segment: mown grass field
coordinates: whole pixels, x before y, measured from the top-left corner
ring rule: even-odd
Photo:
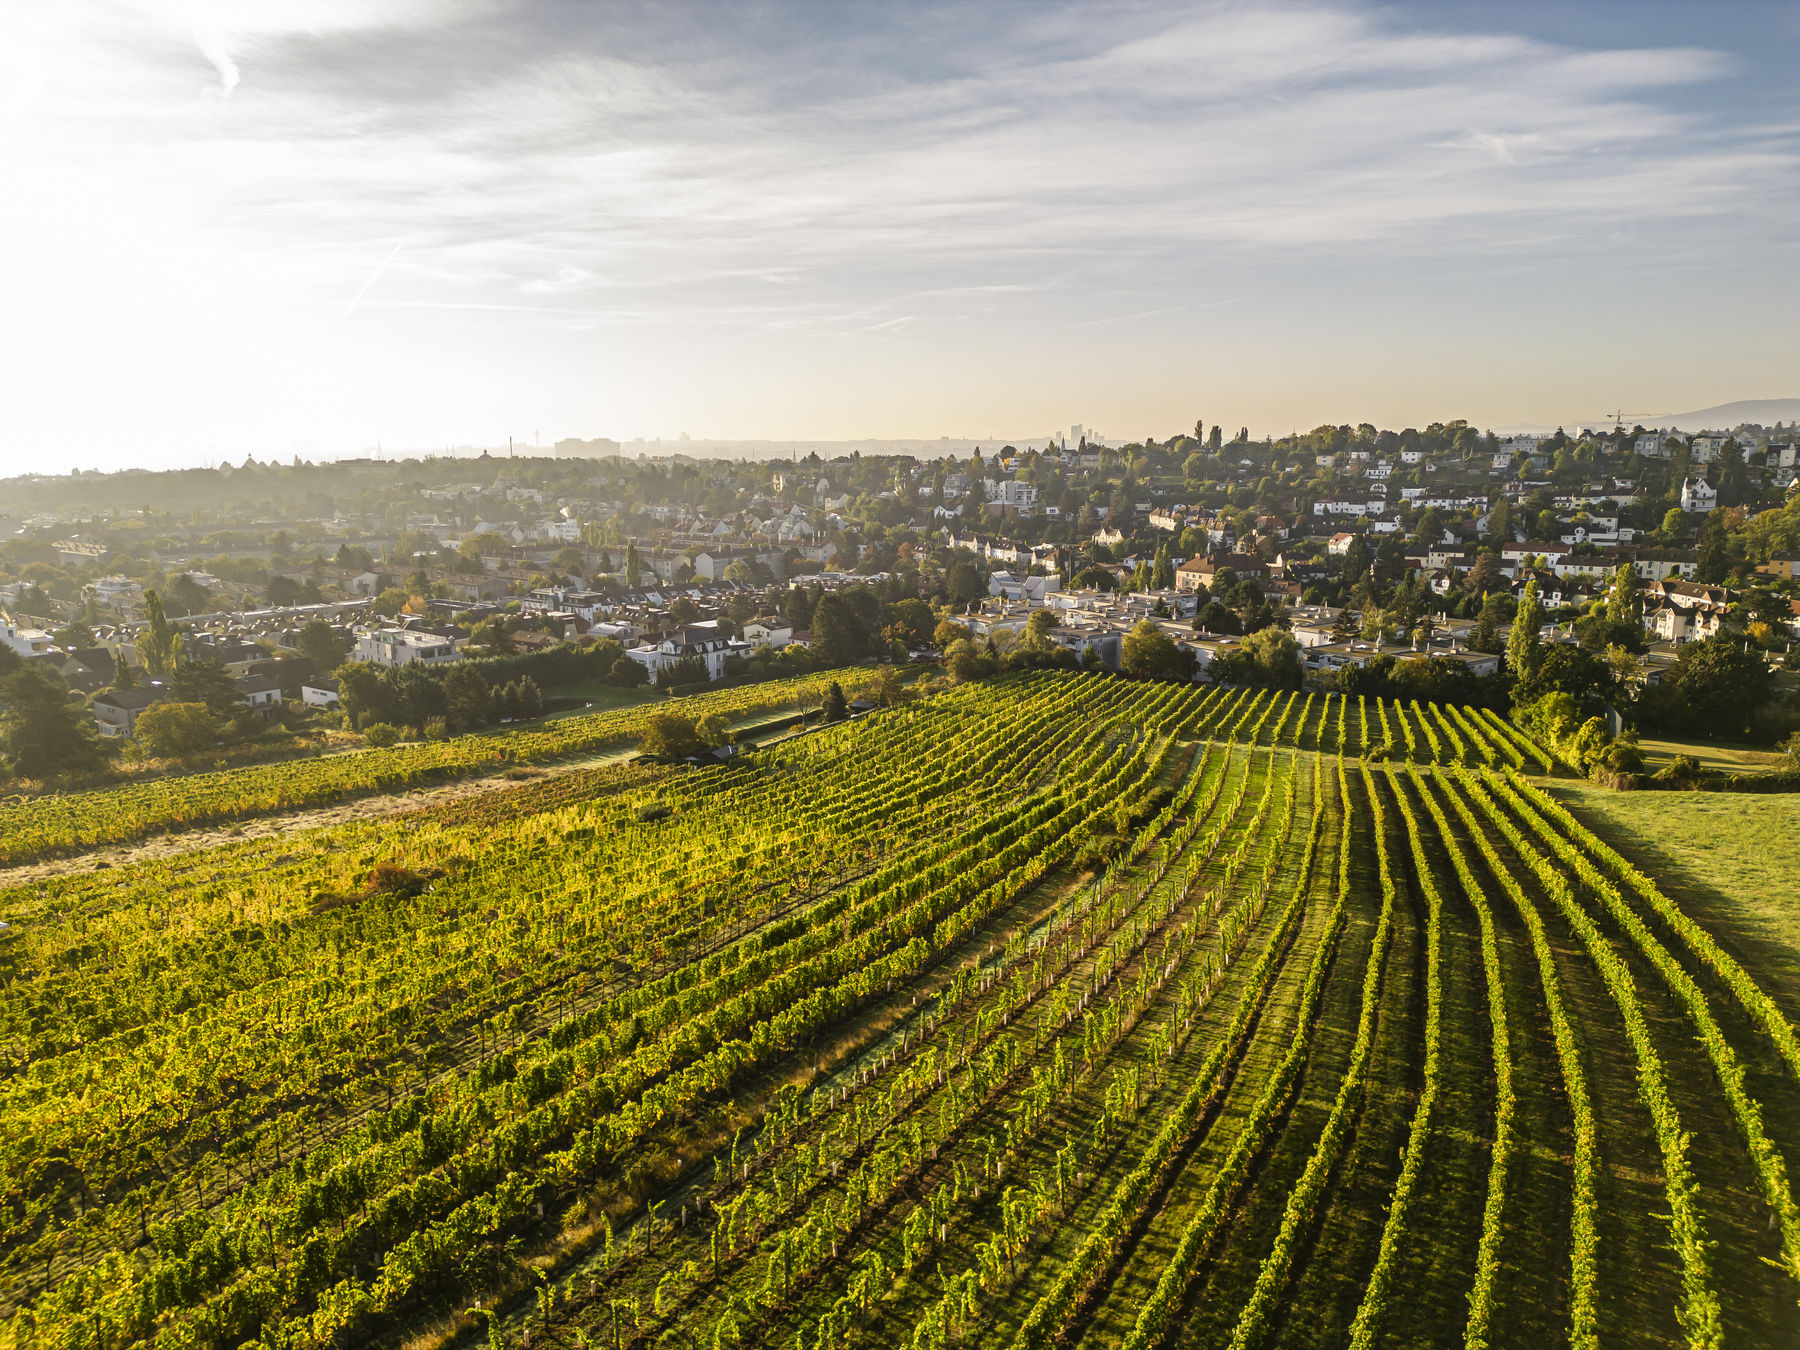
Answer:
[[[1546,767],[1500,724],[1462,710],[1041,673],[958,687],[704,769],[605,764],[379,821],[334,825],[3,891],[0,1154],[10,1200],[0,1252],[1,1344],[21,1346],[993,1346],[997,1347],[1792,1346],[1800,1336],[1800,1215],[1789,1178],[1800,1142],[1794,972],[1739,928],[1690,874],[1643,855],[1578,792],[1573,813],[1518,772]]]
[[[1650,738],[1639,741],[1647,764],[1652,771],[1662,767],[1681,755],[1688,755],[1696,759],[1704,769],[1727,773],[1745,773],[1768,772],[1780,766],[1783,760],[1782,756],[1765,748],[1731,743],[1703,741],[1684,741]]]

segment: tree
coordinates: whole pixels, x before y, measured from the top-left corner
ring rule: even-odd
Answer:
[[[1115,586],[1113,574],[1105,568],[1097,566],[1089,566],[1076,573],[1071,579],[1071,586],[1075,589],[1084,589],[1111,592]]]
[[[965,558],[952,563],[945,573],[945,584],[950,600],[956,604],[967,605],[981,598],[986,592],[986,584],[980,571],[974,563]]]
[[[317,671],[328,675],[342,662],[345,652],[342,642],[330,624],[316,617],[303,626],[296,638],[296,649],[311,662]]]
[[[840,684],[833,680],[828,687],[822,705],[822,717],[825,722],[835,722],[845,720],[849,714],[848,704]]]
[[[212,717],[229,718],[245,706],[234,678],[224,666],[211,660],[182,661],[175,669],[170,680],[171,698],[180,703],[204,705]]]
[[[1156,550],[1150,581],[1150,588],[1157,590],[1172,588],[1174,584],[1174,570],[1169,545],[1165,540]]]
[[[731,728],[725,718],[717,712],[708,712],[695,725],[695,732],[702,745],[709,748],[722,747],[731,743],[733,739]]]
[[[1498,553],[1484,549],[1477,557],[1475,564],[1465,578],[1464,586],[1467,593],[1476,597],[1483,597],[1491,592],[1504,587]]]
[[[922,600],[912,597],[895,602],[888,607],[886,629],[889,636],[899,638],[910,646],[924,645],[933,634],[934,620],[930,607]]]
[[[671,712],[656,712],[649,716],[641,742],[641,752],[664,762],[678,762],[698,753],[704,748],[693,720]]]
[[[53,673],[36,665],[26,664],[0,680],[0,700],[4,700],[5,712],[0,719],[0,741],[16,774],[30,778],[45,778],[91,768],[99,762],[100,754],[95,731],[79,705],[69,701],[66,688]]]
[[[1609,619],[1616,623],[1642,624],[1642,596],[1641,585],[1633,564],[1621,563],[1616,570],[1607,599],[1606,611]]]
[[[455,730],[464,731],[483,725],[493,717],[492,693],[486,680],[476,671],[459,663],[451,667],[444,677],[445,716]]]
[[[1666,512],[1661,523],[1661,532],[1672,538],[1680,537],[1685,534],[1687,522],[1685,513],[1680,507],[1673,507]]]
[[[476,624],[471,631],[468,647],[482,655],[500,656],[512,653],[514,649],[513,639],[504,619],[498,616],[493,616]]]
[[[404,590],[398,587],[387,587],[376,596],[371,607],[375,613],[389,617],[397,616],[406,608],[409,598]]]
[[[946,648],[945,655],[946,668],[957,682],[966,682],[980,678],[982,674],[981,658],[977,654],[973,642],[965,638],[954,641]]]
[[[1730,568],[1727,532],[1721,512],[1714,512],[1709,514],[1700,531],[1696,549],[1696,562],[1694,575],[1697,581],[1706,584],[1721,584],[1726,581]]]
[[[1536,580],[1528,582],[1516,610],[1508,638],[1507,655],[1508,666],[1519,680],[1529,679],[1536,669],[1541,652],[1540,630],[1543,623],[1543,613]]]
[[[644,664],[625,655],[620,655],[615,661],[608,673],[609,683],[625,688],[636,688],[649,681],[649,672]]]
[[[338,668],[340,703],[351,727],[367,727],[370,723],[388,721],[394,714],[394,700],[378,666],[364,662],[348,662]]]
[[[1502,650],[1497,631],[1504,618],[1503,600],[1498,592],[1488,595],[1483,601],[1469,645],[1473,650],[1497,655]]]
[[[833,592],[821,596],[813,609],[811,619],[811,646],[825,666],[842,665],[855,660],[864,653],[865,637],[855,612],[843,595]]]
[[[1254,665],[1258,683],[1278,688],[1298,689],[1303,682],[1298,643],[1291,634],[1278,627],[1263,627],[1245,638],[1239,649]]]
[[[862,691],[862,698],[881,707],[892,707],[902,702],[907,692],[896,667],[890,664],[884,664],[878,667],[874,675]]]
[[[1195,631],[1209,634],[1238,635],[1244,630],[1239,615],[1218,599],[1211,599],[1197,612],[1192,622]]]
[[[1693,725],[1713,735],[1740,735],[1748,729],[1755,714],[1772,695],[1773,676],[1760,652],[1743,650],[1733,638],[1722,633],[1682,647],[1668,678],[1684,697]]]
[[[56,630],[53,635],[55,643],[66,651],[91,648],[95,646],[95,638],[91,629],[81,619],[77,618],[67,625]]]
[[[137,640],[138,655],[153,680],[166,679],[173,670],[182,646],[182,635],[175,625],[167,619],[161,599],[155,590],[146,590],[145,595],[146,625]]]
[[[625,561],[624,578],[627,589],[635,590],[641,582],[642,570],[642,565],[636,545],[633,543],[628,545]]]
[[[1584,718],[1600,713],[1614,685],[1612,668],[1603,657],[1572,644],[1556,643],[1540,652],[1528,676],[1521,678],[1514,690],[1515,704],[1521,707],[1536,702],[1552,692],[1566,694],[1575,700]]]
[[[694,623],[700,618],[699,607],[688,596],[680,596],[670,605],[669,616],[672,622],[681,627],[685,627]]]
[[[1166,679],[1191,679],[1193,658],[1191,653],[1174,642],[1152,621],[1145,619],[1140,621],[1126,634],[1122,644],[1122,664],[1132,675]]]
[[[135,735],[152,754],[163,757],[176,758],[203,753],[213,747],[216,735],[214,716],[204,703],[164,701],[151,705],[136,718]]]
[[[938,622],[932,633],[932,644],[941,649],[945,649],[958,640],[966,640],[969,636],[969,630],[964,626],[947,619]]]

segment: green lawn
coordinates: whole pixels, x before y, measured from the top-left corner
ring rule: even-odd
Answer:
[[[598,677],[591,677],[581,681],[546,689],[544,693],[546,697],[581,699],[592,706],[574,709],[552,715],[556,717],[579,716],[648,702],[660,697],[655,690],[647,686],[630,689],[615,686]]]
[[[1703,768],[1733,773],[1770,771],[1780,766],[1783,757],[1775,752],[1737,743],[1696,741],[1690,742],[1646,738],[1639,741],[1650,769],[1655,771],[1679,755],[1686,754],[1695,757]]]
[[[1785,975],[1783,992],[1800,1005],[1800,813],[1800,794],[1755,794],[1657,791],[1624,792],[1560,782],[1549,788],[1605,840],[1654,877],[1669,896],[1722,937],[1729,934],[1741,948],[1750,947]]]

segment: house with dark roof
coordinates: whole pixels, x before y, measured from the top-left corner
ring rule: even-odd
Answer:
[[[98,732],[105,737],[131,737],[134,733],[137,720],[147,708],[168,696],[165,685],[154,683],[129,688],[109,690],[96,696],[90,705],[94,715]]]

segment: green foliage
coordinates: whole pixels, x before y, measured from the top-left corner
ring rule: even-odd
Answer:
[[[153,680],[167,679],[175,667],[183,642],[182,634],[167,617],[161,599],[155,590],[145,590],[145,626],[138,636],[136,645],[139,658]]]
[[[217,731],[213,713],[204,703],[165,700],[149,706],[135,720],[135,735],[151,754],[166,757],[183,757],[202,753],[213,748]]]
[[[169,682],[171,696],[177,703],[202,704],[214,718],[229,718],[244,707],[243,699],[233,676],[219,663],[208,660],[185,660],[177,665]]]
[[[1535,673],[1541,652],[1540,630],[1543,624],[1543,613],[1536,581],[1532,580],[1527,583],[1512,620],[1507,647],[1507,666],[1516,679],[1527,680]]]
[[[71,701],[61,680],[42,666],[27,663],[0,679],[0,701],[5,707],[0,719],[0,742],[12,771],[22,777],[43,779],[90,770],[98,764],[101,755],[92,723],[80,704]]]
[[[1192,677],[1193,658],[1190,652],[1178,645],[1149,619],[1139,620],[1122,640],[1121,664],[1126,671],[1139,677],[1186,680]]]
[[[396,745],[400,739],[399,729],[387,722],[375,722],[363,727],[363,734],[367,744],[376,749],[385,749]]]
[[[677,762],[699,753],[705,748],[693,719],[669,712],[656,712],[649,715],[640,742],[640,752],[667,763]]]

